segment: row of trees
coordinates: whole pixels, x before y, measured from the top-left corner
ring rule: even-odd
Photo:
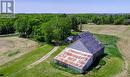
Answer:
[[[130,19],[130,15],[128,14],[77,14],[73,16],[77,16],[76,17],[78,21],[78,24],[81,23],[83,24],[92,23],[100,25],[101,24],[107,24],[120,25],[126,25],[130,24],[130,21],[127,21]]]
[[[78,27],[79,24],[85,24],[89,23],[100,24],[114,24],[119,25],[126,24],[130,24],[129,18],[130,20],[130,15],[128,14],[121,15],[103,14],[71,14],[65,15],[67,14],[18,14],[17,13],[16,18],[12,19],[0,19],[0,34],[7,34],[17,32],[20,34],[20,37],[33,38],[39,41],[45,41],[49,43],[57,41],[61,41],[65,39],[65,38],[71,34],[71,30],[77,31],[79,30]]]

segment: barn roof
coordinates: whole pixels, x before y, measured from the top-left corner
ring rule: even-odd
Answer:
[[[64,63],[70,65],[74,67],[78,67],[76,68],[82,69],[86,64],[92,56],[92,54],[85,52],[80,51],[70,48],[65,48],[61,53],[57,55],[54,59]]]
[[[77,49],[78,50],[82,51],[86,51],[93,54],[97,52],[101,49],[104,48],[104,45],[98,40],[96,38],[92,33],[88,32],[84,32],[78,35],[81,37],[76,41],[70,45],[69,44],[69,48]]]
[[[89,37],[93,36],[93,34],[87,31],[88,32],[83,32],[79,34],[80,38],[85,37],[87,37],[85,36]]]
[[[100,49],[104,48],[104,46],[101,42],[97,40],[95,36],[89,32],[84,32],[78,35],[79,36],[78,40],[77,40],[73,43],[71,44],[66,48],[59,54],[54,58],[54,59],[59,61],[70,66],[77,67],[79,69],[83,69],[86,64],[90,62],[89,61],[93,58],[94,54],[100,50]]]

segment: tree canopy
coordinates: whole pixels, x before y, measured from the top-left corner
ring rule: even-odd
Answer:
[[[49,43],[53,42],[54,41],[58,41],[56,42],[62,41],[68,36],[71,34],[71,30],[78,31],[82,29],[82,26],[80,25],[84,24],[93,23],[99,25],[109,24],[116,25],[130,25],[130,14],[16,14],[16,18],[12,18],[8,19],[6,18],[0,18],[0,35],[3,34],[8,34],[18,32],[21,37],[32,38],[39,41],[45,41]]]

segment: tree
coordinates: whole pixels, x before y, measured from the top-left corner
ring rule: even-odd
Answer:
[[[45,41],[49,43],[51,43],[53,41],[58,42],[63,40],[68,36],[71,34],[71,22],[68,17],[57,17],[48,22],[47,23],[43,23],[42,26],[42,30],[44,34]]]
[[[61,33],[59,32],[62,32],[61,29],[57,28],[58,29],[54,29],[53,32],[53,38],[54,36],[53,40],[57,42],[61,40]]]
[[[114,19],[114,24],[116,25],[120,25],[124,24],[124,18],[121,16],[116,16]]]
[[[53,27],[52,22],[46,22],[48,23],[43,23],[42,26],[42,30],[44,34],[44,38],[47,43],[51,43],[53,39],[53,35],[54,25]]]
[[[15,31],[15,29],[13,25],[14,21],[14,19],[1,19],[0,22],[0,34],[8,34],[16,32]]]
[[[78,31],[78,25],[77,18],[74,16],[72,16],[70,17],[71,21],[71,25],[73,30]]]
[[[28,17],[23,17],[15,21],[15,23],[16,31],[19,32],[21,38],[22,37],[29,37],[29,36],[32,32],[32,25],[29,24],[31,23]]]
[[[44,36],[44,34],[40,25],[36,26],[33,26],[33,30],[32,34],[34,39],[38,41],[44,42],[45,41]]]

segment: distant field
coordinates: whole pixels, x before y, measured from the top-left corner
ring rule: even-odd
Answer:
[[[109,54],[101,60],[103,60],[107,63],[99,69],[97,70],[95,70],[95,68],[91,70],[88,74],[82,75],[79,74],[79,75],[72,74],[68,72],[66,72],[62,70],[57,69],[54,67],[53,67],[51,63],[50,63],[56,55],[62,51],[66,46],[61,46],[59,50],[54,53],[53,55],[43,62],[33,68],[29,70],[21,69],[25,66],[35,60],[37,59],[33,59],[32,61],[32,58],[36,58],[34,56],[35,56],[40,52],[37,51],[42,51],[39,53],[43,54],[47,53],[48,50],[49,51],[51,49],[49,45],[49,49],[46,48],[48,48],[48,44],[45,48],[44,46],[37,50],[36,49],[37,53],[37,54],[34,51],[29,54],[18,59],[13,62],[10,63],[4,66],[3,65],[1,69],[0,67],[0,74],[4,74],[4,76],[3,77],[7,76],[10,77],[111,77],[116,74],[120,72],[122,68],[123,60],[121,54],[120,54],[118,49],[116,45],[116,44],[118,40],[119,39],[113,36],[100,35],[96,35],[98,39],[99,38],[106,46],[105,51],[106,54]],[[44,53],[45,50],[46,52]],[[30,56],[32,56],[33,54],[33,57]]]
[[[15,59],[16,58],[20,57],[20,56],[29,52],[34,49],[38,46],[38,43],[34,41],[26,39],[20,38],[16,36],[9,36],[11,37],[6,36],[4,37],[0,36],[0,65],[4,64],[10,61]]]

